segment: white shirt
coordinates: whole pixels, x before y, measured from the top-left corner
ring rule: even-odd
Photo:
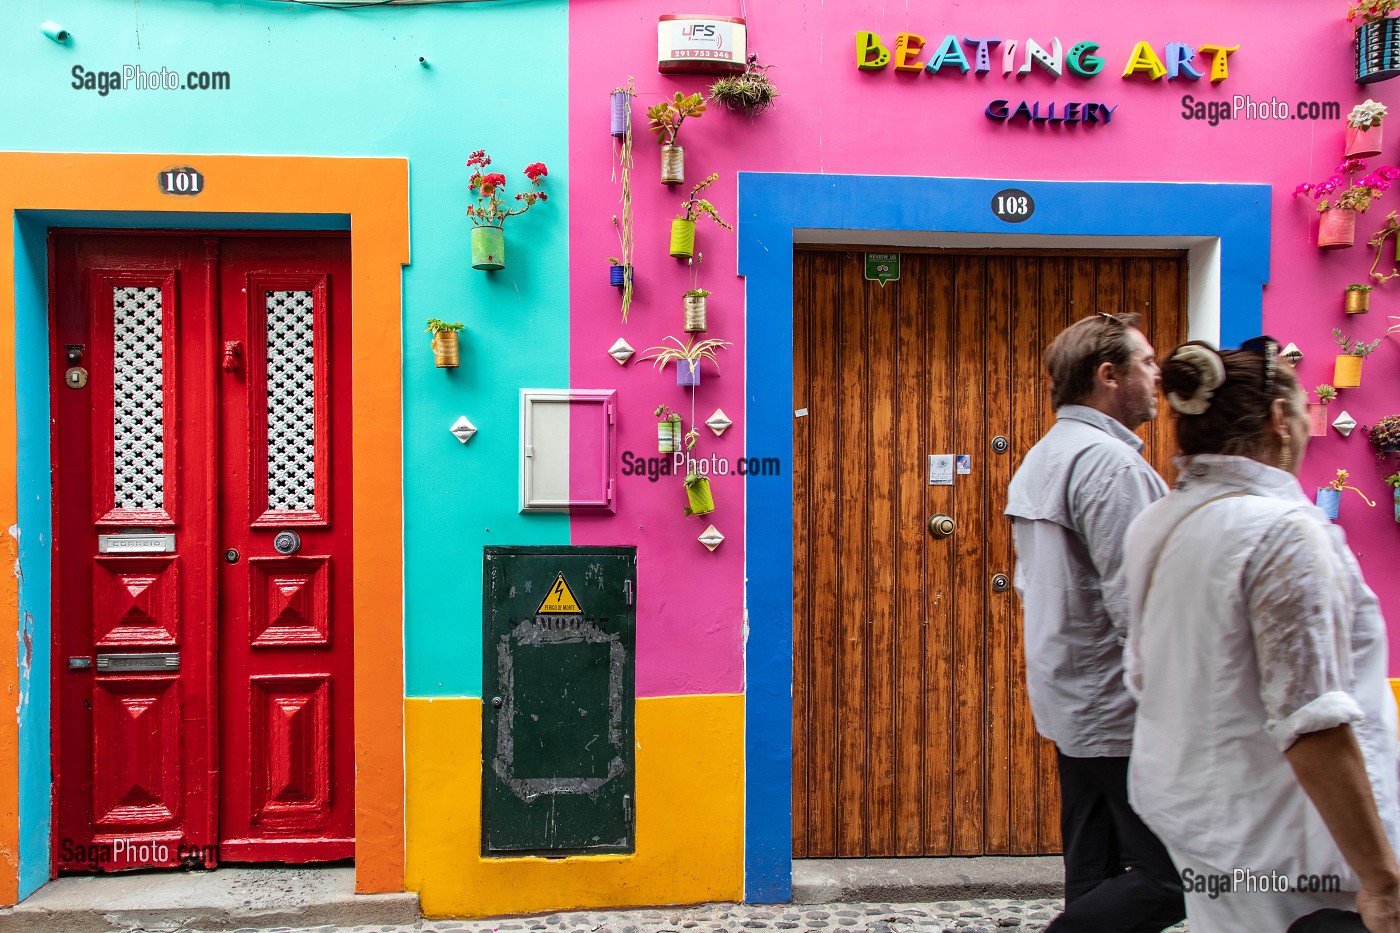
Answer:
[[[1386,631],[1376,598],[1366,584],[1341,532],[1308,500],[1292,475],[1244,457],[1201,455],[1181,459],[1177,490],[1149,508],[1131,525],[1125,560],[1132,607],[1126,660],[1128,687],[1139,702],[1129,780],[1131,804],[1180,861],[1228,870],[1339,875],[1347,891],[1360,886],[1297,780],[1283,753],[1301,734],[1350,723],[1361,746],[1378,811],[1392,846],[1400,842],[1397,797],[1397,712],[1388,680]]]
[[[1167,493],[1166,485],[1140,454],[1144,442],[1112,417],[1092,408],[1071,404],[1057,409],[1057,422],[1027,454],[1009,485],[1006,514],[1012,517],[1016,555],[1015,585],[1024,609],[1024,643],[1029,698],[1038,732],[1056,743],[1064,754],[1075,757],[1127,756],[1131,750],[1134,704],[1122,681],[1122,648],[1128,617],[1128,599],[1121,552],[1129,523],[1149,504]]]

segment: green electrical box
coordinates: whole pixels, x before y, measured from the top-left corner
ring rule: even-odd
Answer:
[[[484,548],[482,852],[490,856],[634,852],[634,769],[636,548],[630,547],[521,546]]]

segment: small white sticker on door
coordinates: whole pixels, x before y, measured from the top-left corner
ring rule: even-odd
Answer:
[[[928,476],[928,485],[950,486],[954,485],[954,477],[955,455],[940,454],[938,455],[929,455]]]

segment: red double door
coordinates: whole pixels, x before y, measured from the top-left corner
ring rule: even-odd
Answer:
[[[55,560],[54,868],[57,872],[214,865],[221,861],[324,861],[354,856],[350,462],[349,243],[342,235],[239,236],[55,233],[50,240]]]

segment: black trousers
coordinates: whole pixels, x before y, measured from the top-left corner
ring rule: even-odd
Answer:
[[[1127,791],[1128,757],[1074,758],[1057,751],[1061,796],[1061,823],[1065,868],[1065,910],[1049,926],[1046,933],[1156,933],[1185,919],[1185,908],[1180,877],[1165,847],[1129,806]]]

